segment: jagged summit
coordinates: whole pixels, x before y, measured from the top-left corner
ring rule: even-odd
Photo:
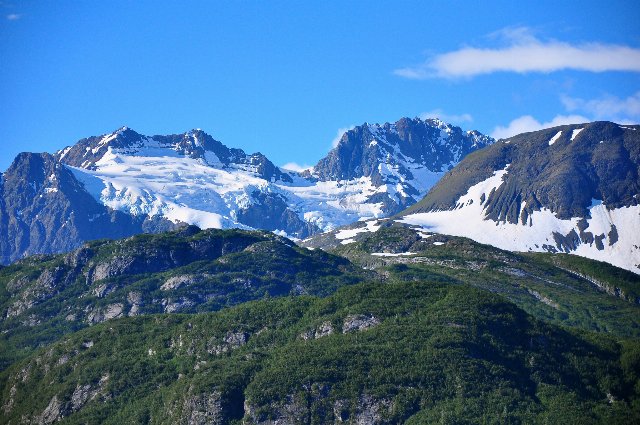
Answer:
[[[432,172],[448,171],[464,156],[473,150],[494,143],[493,139],[476,131],[464,132],[461,128],[445,123],[438,119],[403,118],[394,123],[374,124],[366,123],[344,133],[339,143],[324,159],[320,160],[312,173],[323,179],[355,178],[365,176],[381,176],[384,172],[380,166],[384,163],[411,177],[411,169],[424,168]]]

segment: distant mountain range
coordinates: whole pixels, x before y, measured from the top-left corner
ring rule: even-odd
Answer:
[[[190,224],[205,228],[261,229],[299,240],[357,222],[393,216],[405,223],[424,226],[431,231],[467,237],[511,251],[539,251],[572,253],[603,261],[637,272],[640,268],[640,126],[621,126],[607,121],[558,127],[520,135],[498,141],[474,131],[464,131],[441,121],[404,118],[392,124],[364,124],[346,132],[334,149],[311,169],[299,173],[279,168],[261,153],[250,154],[226,146],[200,130],[169,136],[145,136],[125,127],[106,135],[87,138],[53,154],[20,154],[0,179],[0,261],[5,264],[31,254],[64,252],[80,246],[84,241],[102,238],[117,238],[144,232],[159,232]]]
[[[469,153],[492,144],[494,139],[474,131],[464,131],[441,121],[404,118],[392,124],[364,124],[346,132],[336,147],[311,170],[299,173],[281,169],[260,153],[250,155],[239,149],[229,148],[200,130],[169,136],[144,136],[126,127],[106,135],[87,138],[53,154],[20,154],[0,179],[0,261],[5,264],[29,254],[63,252],[80,246],[84,241],[100,238],[116,238],[143,232],[167,230],[186,224],[194,224],[204,228],[229,228],[262,229],[299,239],[362,219],[387,216],[398,212],[422,199],[432,185]]]

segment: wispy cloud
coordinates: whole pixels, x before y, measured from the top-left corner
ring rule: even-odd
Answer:
[[[569,69],[593,72],[622,71],[640,72],[640,49],[622,45],[596,43],[573,44],[555,40],[544,41],[534,36],[530,29],[524,26],[502,30],[492,35],[492,39],[498,37],[506,41],[506,45],[499,48],[488,48],[466,47],[450,52],[437,55],[417,66],[396,69],[393,74],[410,79],[447,78],[469,78],[479,75],[500,72],[526,73],[533,72],[547,73]]]
[[[575,111],[586,112],[598,120],[609,120],[624,124],[636,123],[640,122],[640,90],[634,94],[626,98],[622,99],[615,96],[609,95],[594,99],[586,99],[576,98],[565,95],[561,96],[561,101],[567,110],[571,112]]]
[[[336,148],[339,143],[344,133],[355,128],[355,126],[353,125],[349,125],[351,126],[340,128],[338,129],[336,135],[332,141],[332,145],[331,143],[332,148]]]
[[[290,162],[280,166],[280,168],[291,171],[300,172],[313,168],[313,166],[307,165],[300,165],[294,162]]]
[[[11,21],[15,21],[20,19],[23,16],[20,14],[13,13],[11,14],[6,15],[6,19]]]
[[[541,122],[530,115],[524,115],[513,120],[506,126],[496,126],[490,135],[495,139],[508,138],[521,133],[535,131],[551,127],[570,124],[577,124],[591,121],[590,119],[579,115],[556,115],[551,121],[545,122]]]
[[[419,116],[422,120],[429,119],[438,118],[448,123],[459,124],[468,123],[473,121],[473,117],[468,113],[458,114],[460,115],[452,114],[448,114],[444,112],[440,109],[434,109],[434,110],[420,114]]]

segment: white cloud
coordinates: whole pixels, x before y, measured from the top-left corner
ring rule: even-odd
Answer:
[[[448,123],[459,124],[465,123],[473,121],[473,117],[468,113],[458,114],[460,115],[452,114],[448,114],[444,113],[441,109],[436,109],[431,111],[422,113],[418,116],[423,120],[437,118]]]
[[[610,95],[606,95],[600,98],[587,100],[579,98],[573,98],[565,95],[561,96],[561,101],[568,111],[580,111],[588,113],[598,120],[608,120],[623,124],[639,123],[640,119],[640,91],[639,91],[625,99],[621,99],[615,96]]]
[[[307,165],[300,165],[294,162],[289,162],[279,167],[283,169],[291,171],[300,172],[313,168],[313,166]]]
[[[550,121],[542,123],[530,115],[525,115],[513,120],[506,126],[496,126],[491,134],[494,139],[508,138],[521,133],[529,132],[562,125],[590,122],[591,120],[583,116],[577,115],[557,115]]]
[[[332,141],[332,148],[336,148],[339,143],[344,133],[355,128],[355,126],[354,125],[350,125],[350,126],[338,129],[336,135]]]
[[[437,55],[418,66],[396,69],[393,73],[399,76],[412,79],[424,79],[436,77],[447,78],[466,78],[498,72],[511,72],[520,73],[537,72],[548,73],[568,69],[594,72],[617,71],[625,71],[640,72],[640,49],[622,45],[596,43],[572,44],[555,40],[543,41],[535,37],[527,27],[517,27],[503,30],[495,33],[507,42],[506,46],[499,48],[486,48],[464,47],[458,50]]]
[[[21,16],[22,15],[13,13],[11,14],[6,15],[6,19],[12,21],[13,21],[17,20],[21,18]]]

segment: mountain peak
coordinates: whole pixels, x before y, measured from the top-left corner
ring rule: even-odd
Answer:
[[[380,174],[379,165],[387,165],[392,168],[397,167],[411,168],[420,167],[431,172],[447,171],[467,154],[473,150],[494,143],[493,139],[476,131],[464,132],[459,128],[438,119],[421,119],[404,117],[394,123],[375,124],[365,123],[345,132],[337,146],[315,166],[313,174],[324,180],[360,178]]]

